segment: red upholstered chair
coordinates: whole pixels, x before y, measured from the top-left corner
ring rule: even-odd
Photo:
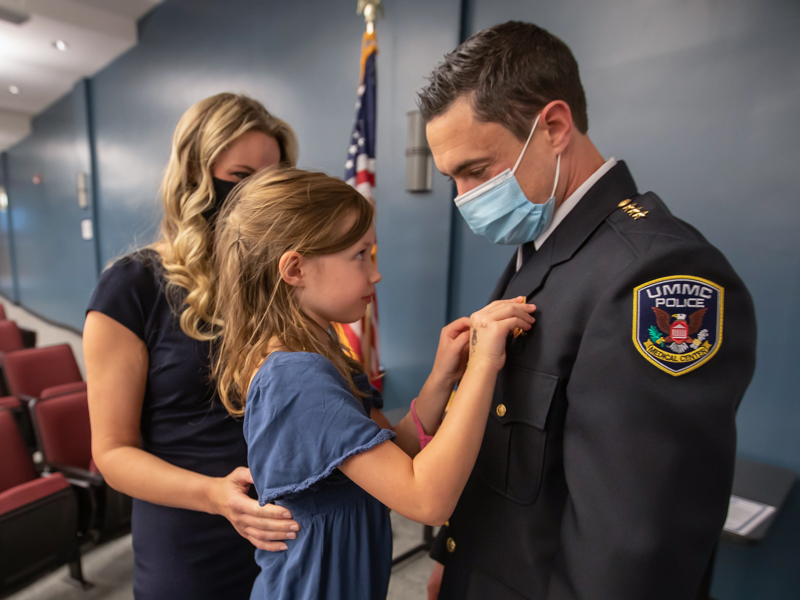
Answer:
[[[24,347],[20,330],[15,321],[0,320],[0,352],[5,352],[24,349]]]
[[[12,411],[21,409],[21,405],[19,401],[16,397],[11,396],[9,397],[0,397],[0,409],[6,409]]]
[[[20,328],[20,330],[24,348],[32,348],[36,346],[37,335],[37,331],[29,330],[24,328]],[[6,312],[2,304],[0,302],[0,321],[7,320]]]
[[[26,443],[31,447],[35,445],[33,432],[29,423],[27,403],[43,394],[53,394],[63,388],[57,390],[49,389],[68,384],[72,384],[71,392],[75,386],[85,389],[81,374],[71,348],[67,343],[43,348],[24,349],[3,353],[3,373],[5,377],[7,390],[4,395],[14,395],[23,403],[25,415],[21,424]]]
[[[86,389],[53,395],[53,387],[43,392],[40,398],[31,401],[29,405],[38,446],[42,453],[46,469],[62,473],[77,490],[81,503],[81,531],[90,535],[96,541],[129,531],[132,503],[131,498],[109,487],[93,463],[91,452],[91,433]],[[64,390],[76,384],[57,386]]]
[[[10,393],[24,401],[41,396],[43,391],[49,388],[69,383],[83,382],[82,377],[71,348],[68,344],[62,344],[47,347],[24,349],[4,354],[5,373]]]
[[[13,396],[0,397],[0,410],[5,410],[11,413],[18,426],[20,433],[23,438],[24,444],[31,453],[35,448],[35,441],[30,416],[28,412],[19,400]],[[2,468],[2,457],[0,457],[0,468]]]
[[[61,474],[54,474],[48,477],[38,477],[12,416],[7,410],[0,410],[0,595],[18,589],[48,570],[69,563],[71,578],[84,587],[88,586],[83,579],[79,551],[77,500],[69,484]]]
[[[46,388],[41,393],[39,399],[47,399],[66,394],[72,394],[78,392],[86,392],[87,388],[86,382],[80,381],[77,382],[67,383]]]
[[[24,348],[20,330],[14,321],[0,320],[0,369],[2,369],[2,357],[5,352],[20,350]],[[0,376],[0,395],[6,396],[9,392],[6,385],[4,376]]]

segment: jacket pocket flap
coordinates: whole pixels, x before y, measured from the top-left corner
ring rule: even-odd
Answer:
[[[556,390],[559,378],[550,374],[535,371],[519,366],[515,366],[501,371],[500,378],[501,393],[496,395],[492,413],[495,419],[504,424],[521,423],[543,430],[545,429],[551,403]]]

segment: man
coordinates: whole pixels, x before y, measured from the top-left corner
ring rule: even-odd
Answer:
[[[457,508],[440,535],[434,557],[445,565],[436,569],[431,581],[432,597],[441,576],[440,599],[623,600],[693,600],[724,522],[732,483],[736,444],[735,413],[754,371],[755,321],[750,295],[725,258],[691,226],[674,217],[655,193],[639,193],[625,163],[603,159],[589,137],[585,98],[574,56],[562,41],[533,24],[510,22],[477,33],[444,59],[432,74],[419,100],[436,166],[456,183],[456,204],[471,228],[494,242],[519,246],[490,299],[524,296],[537,305],[537,323],[529,334],[510,339],[477,464]]]

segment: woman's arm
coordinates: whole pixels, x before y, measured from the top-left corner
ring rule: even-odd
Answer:
[[[533,305],[519,304],[519,299],[495,302],[472,316],[469,363],[446,419],[429,445],[411,460],[396,444],[385,443],[345,461],[340,469],[359,486],[393,510],[413,520],[432,525],[439,525],[449,518],[473,468],[480,446],[491,402],[497,375],[505,360],[505,343],[508,335],[516,326],[529,331],[534,320],[529,313],[536,309]]]
[[[257,547],[266,550],[279,550],[287,548],[280,540],[295,538],[292,528],[300,529],[286,509],[270,505],[259,507],[258,502],[246,496],[252,481],[248,468],[238,468],[225,478],[213,478],[174,466],[141,449],[140,421],[149,361],[146,346],[133,332],[113,319],[96,311],[90,311],[86,320],[83,337],[92,437],[92,452],[95,463],[111,487],[133,497],[157,504],[223,515],[230,521],[239,533]]]

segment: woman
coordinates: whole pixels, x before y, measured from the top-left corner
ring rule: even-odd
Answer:
[[[273,551],[286,549],[282,540],[294,538],[298,527],[287,510],[270,505],[263,507],[246,495],[251,483],[241,422],[229,417],[208,379],[213,337],[211,321],[217,290],[217,277],[210,259],[213,247],[212,224],[226,196],[238,182],[259,170],[297,162],[297,141],[291,128],[253,99],[233,94],[219,94],[195,104],[183,115],[174,134],[172,151],[161,188],[164,211],[159,242],[121,259],[103,273],[88,308],[84,332],[84,341],[94,461],[110,486],[134,497],[132,523],[135,564],[134,594],[138,600],[248,598],[258,569],[254,561],[254,547]]]

